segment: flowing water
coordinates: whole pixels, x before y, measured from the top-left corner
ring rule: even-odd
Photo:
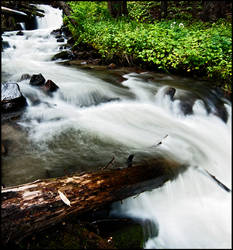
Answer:
[[[113,205],[112,211],[113,215],[144,219],[153,222],[144,227],[148,240],[144,243],[144,248],[231,248],[231,192],[227,192],[218,185],[206,174],[205,169],[231,189],[231,103],[213,90],[204,86],[201,81],[147,72],[139,73],[123,71],[123,81],[116,80],[120,76],[109,71],[85,70],[80,67],[68,67],[50,60],[59,50],[59,46],[65,43],[58,43],[50,32],[62,25],[62,14],[60,10],[41,5],[46,14],[44,18],[38,18],[38,30],[23,30],[25,36],[17,36],[15,31],[3,33],[3,40],[8,41],[11,46],[2,52],[2,81],[15,82],[19,80],[22,74],[41,74],[47,79],[52,79],[60,88],[52,97],[29,85],[29,79],[19,82],[20,88],[29,105],[14,127],[5,122],[2,126],[2,135],[9,140],[9,154],[2,158],[2,182],[7,186],[19,184],[50,176],[61,176],[68,173],[98,169],[104,166],[115,156],[116,160],[113,167],[123,167],[129,154],[135,154],[134,162],[159,154],[183,163],[187,163],[190,167],[176,179],[150,192],[146,192]],[[184,115],[180,106],[182,100],[193,101],[193,114]],[[217,114],[220,102],[227,113],[229,117],[225,123]],[[173,102],[164,92],[171,86],[176,87],[177,91]],[[159,142],[167,134],[159,147],[151,147]]]

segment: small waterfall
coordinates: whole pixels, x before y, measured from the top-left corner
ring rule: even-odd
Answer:
[[[26,29],[25,22],[20,22],[21,29],[24,30]]]
[[[51,29],[51,30],[55,29],[60,28],[63,23],[62,14],[62,10],[58,9],[59,8],[55,9],[47,5],[41,5],[43,4],[39,5],[38,4],[38,9],[39,8],[45,11],[44,14],[46,16],[42,17],[37,17],[38,30],[39,29]]]

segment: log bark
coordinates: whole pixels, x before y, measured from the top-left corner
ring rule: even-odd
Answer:
[[[12,242],[20,242],[24,237],[42,230],[61,221],[70,215],[80,216],[84,213],[90,211],[95,211],[103,208],[113,202],[121,200],[148,190],[151,190],[160,186],[168,180],[176,177],[178,173],[187,167],[179,163],[161,158],[157,158],[149,161],[134,165],[128,168],[103,170],[76,175],[42,180],[38,180],[34,182],[13,187],[3,188],[1,194],[1,225],[2,245]],[[70,202],[70,206],[64,203],[59,193],[65,195]]]

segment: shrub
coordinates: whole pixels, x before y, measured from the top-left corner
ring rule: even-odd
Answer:
[[[115,19],[111,18],[108,11],[106,2],[70,2],[70,5],[74,12],[73,18],[80,24],[76,27],[69,26],[73,34],[76,38],[76,43],[82,42],[90,44],[99,51],[103,58],[110,60],[115,56],[123,58],[133,58],[142,62],[152,64],[155,70],[160,70],[165,72],[180,73],[184,73],[192,75],[203,76],[212,79],[218,80],[223,83],[225,88],[231,89],[232,65],[232,30],[231,23],[221,20],[215,23],[204,23],[200,21],[162,20],[162,21],[155,20],[151,23],[139,22],[139,18],[134,18],[137,20],[132,20],[132,16]]]

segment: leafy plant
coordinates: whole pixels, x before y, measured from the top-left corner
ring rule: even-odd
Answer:
[[[226,88],[231,89],[232,65],[232,27],[231,23],[221,19],[217,22],[212,24],[199,21],[193,21],[193,22],[177,19],[148,22],[143,22],[148,16],[148,9],[152,6],[151,2],[142,2],[141,6],[147,6],[146,12],[140,8],[134,14],[134,19],[131,11],[135,11],[135,7],[129,7],[130,17],[123,17],[116,19],[111,18],[107,8],[107,2],[88,2],[77,1],[69,3],[74,12],[73,18],[80,24],[76,27],[69,26],[77,42],[83,42],[92,45],[102,55],[103,59],[110,60],[117,56],[125,61],[131,58],[138,62],[150,64],[156,70],[167,72],[195,75],[217,80]]]

